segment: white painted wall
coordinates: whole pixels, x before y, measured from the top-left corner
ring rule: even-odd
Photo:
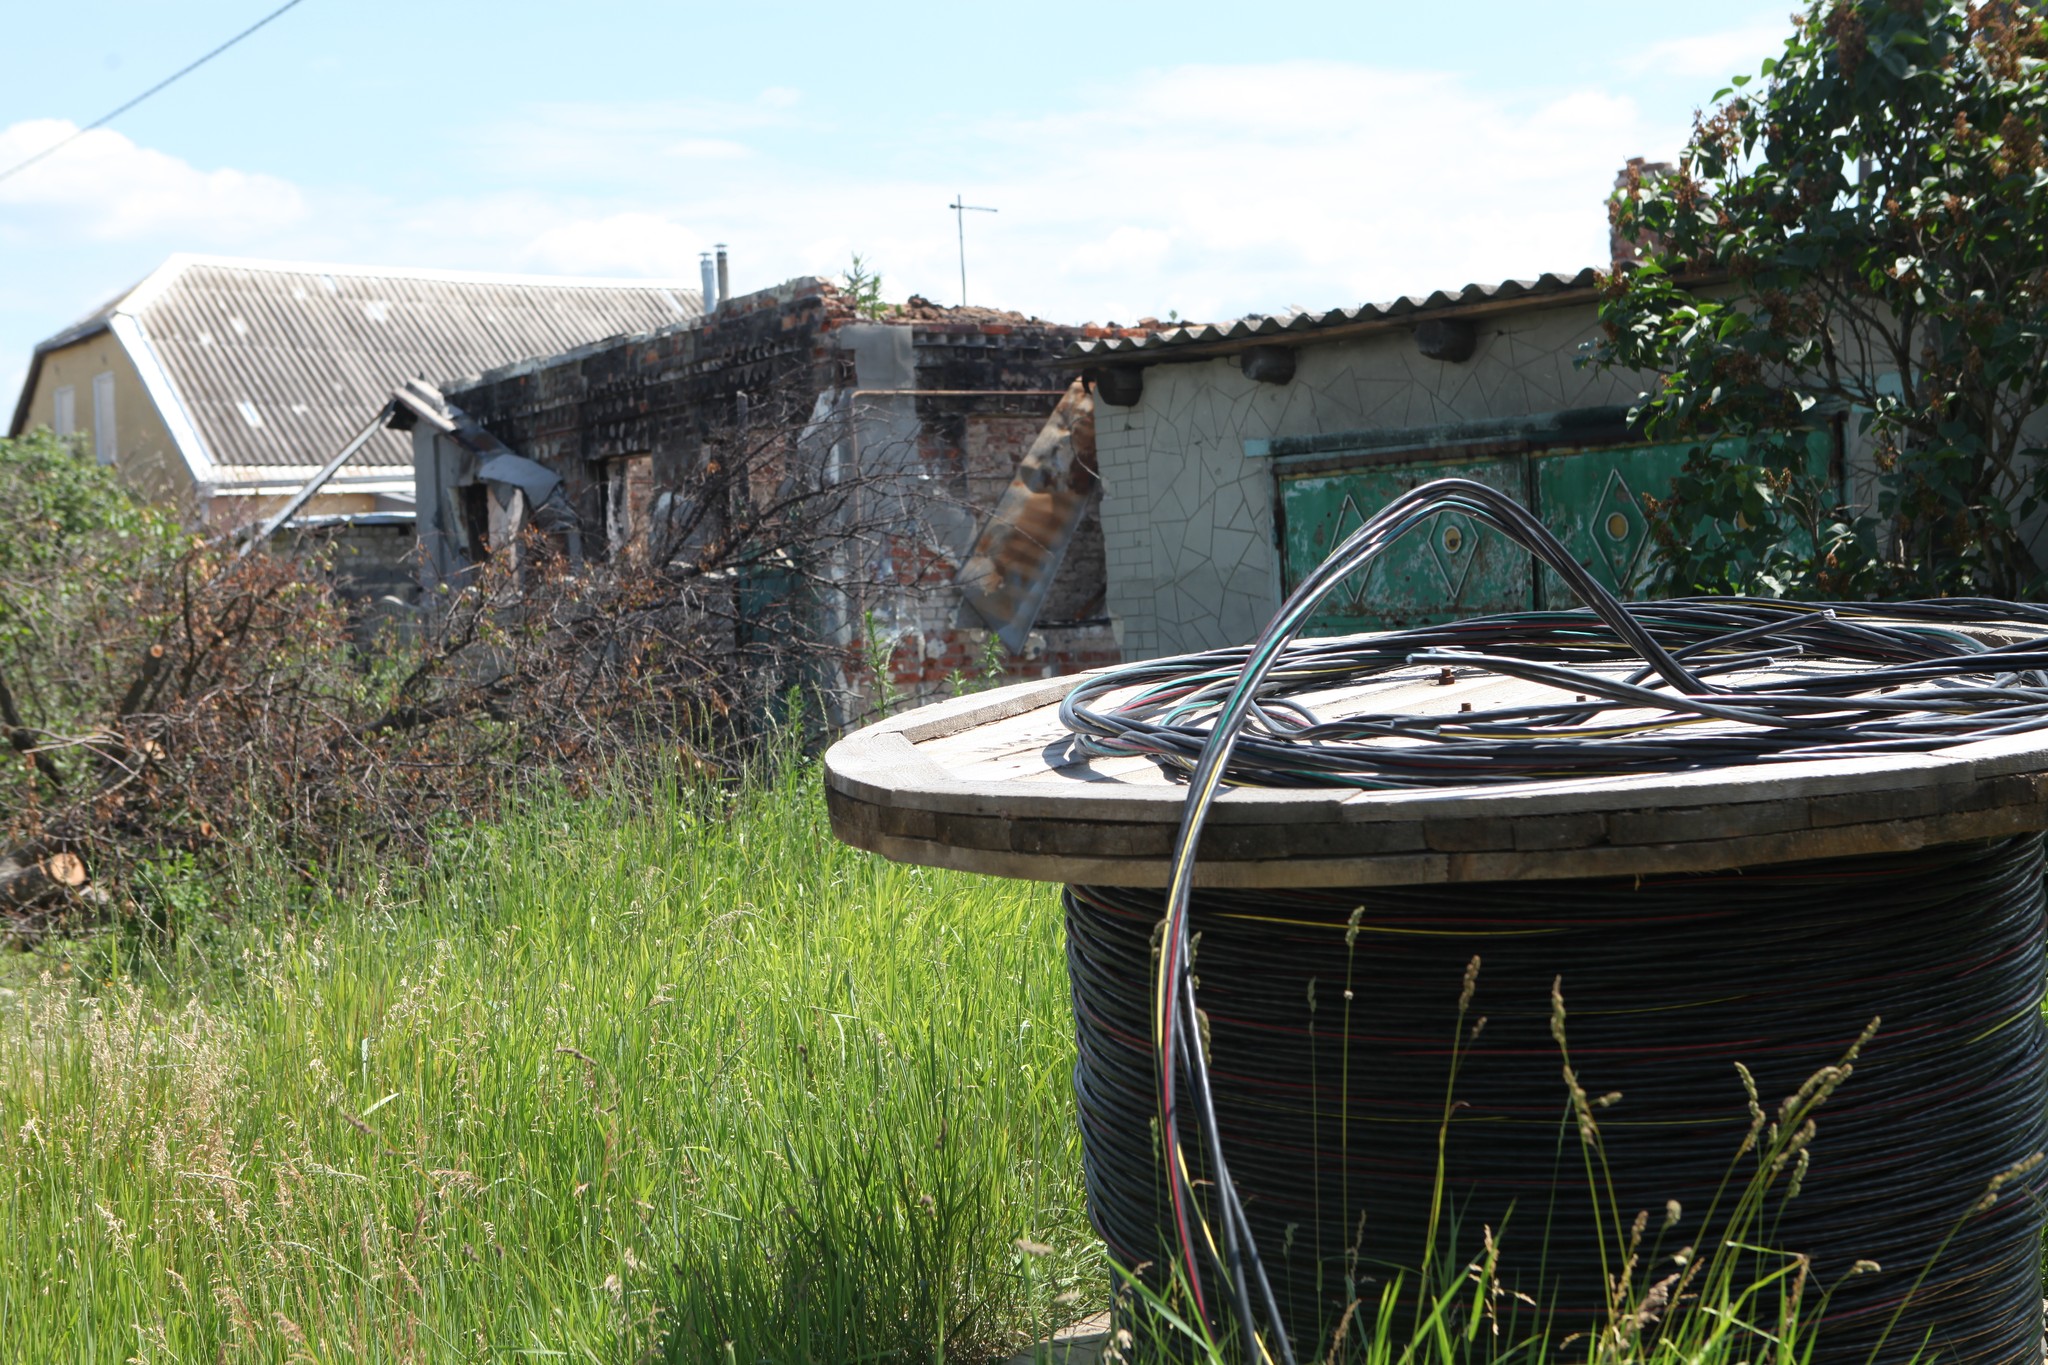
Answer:
[[[1273,519],[1274,479],[1268,460],[1244,456],[1244,440],[1336,432],[1408,428],[1632,402],[1641,388],[1634,377],[1575,367],[1581,346],[1597,334],[1593,305],[1579,304],[1478,318],[1478,344],[1471,359],[1457,363],[1426,359],[1407,329],[1298,349],[1296,375],[1286,386],[1245,379],[1233,357],[1146,369],[1143,396],[1131,409],[1097,404],[1097,450],[1102,479],[1109,612],[1126,660],[1245,643],[1255,635],[1280,603],[1280,578]]]

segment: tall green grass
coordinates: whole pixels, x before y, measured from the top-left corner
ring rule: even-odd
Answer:
[[[8,1360],[618,1360],[817,1361],[986,1359],[1100,1305],[1109,1277],[1084,1220],[1070,1082],[1072,1035],[1056,899],[1049,889],[898,867],[844,848],[828,834],[812,770],[791,764],[735,795],[650,780],[589,798],[539,797],[518,816],[448,841],[430,872],[372,877],[309,914],[274,914],[103,973],[51,969],[0,994],[0,1351]],[[257,902],[285,896],[257,879]]]
[[[1085,1219],[1071,1081],[1073,1035],[1057,901],[1050,889],[902,867],[845,848],[828,833],[814,767],[788,761],[731,790],[652,776],[581,797],[539,794],[512,818],[450,836],[427,871],[358,869],[312,903],[257,860],[236,928],[183,928],[175,944],[110,938],[7,964],[0,988],[0,1361],[491,1361],[929,1362],[994,1360],[1103,1305],[1112,1277]],[[1313,1358],[1404,1365],[1592,1359],[1599,1365],[1803,1365],[1825,1295],[1808,1287],[1805,1262],[1750,1242],[1793,1184],[1803,1116],[1846,1074],[1853,1052],[1795,1096],[1767,1132],[1760,1108],[1725,1191],[1736,1207],[1720,1245],[1673,1257],[1633,1211],[1615,1209],[1613,1300],[1607,1320],[1560,1354],[1539,1309],[1504,1294],[1491,1235],[1416,1249],[1425,1309],[1396,1315],[1394,1294],[1355,1302]],[[1227,1361],[1244,1353],[1212,1338],[1169,1287],[1111,1343],[1111,1358]],[[1598,1119],[1574,1084],[1568,1095],[1593,1189],[1606,1188]],[[167,868],[166,905],[204,906]]]

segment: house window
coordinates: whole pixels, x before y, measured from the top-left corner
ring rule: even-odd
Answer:
[[[95,457],[100,465],[113,465],[118,455],[115,409],[115,376],[110,371],[95,375],[93,382],[93,429]]]
[[[652,455],[643,453],[606,460],[603,466],[605,525],[608,550],[613,559],[644,550],[652,501]]]
[[[59,436],[69,436],[76,431],[76,415],[75,392],[72,386],[67,385],[56,388],[53,393],[53,406],[52,429]]]

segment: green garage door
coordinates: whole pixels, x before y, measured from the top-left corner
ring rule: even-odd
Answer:
[[[1341,541],[1394,496],[1431,479],[1463,476],[1499,489],[1528,505],[1599,582],[1624,599],[1642,596],[1653,573],[1655,552],[1642,495],[1664,497],[1695,445],[1683,442],[1546,451],[1497,457],[1382,461],[1332,471],[1329,464],[1343,454],[1320,454],[1310,470],[1277,469],[1284,582],[1289,593]],[[1577,600],[1554,570],[1536,575],[1525,552],[1457,513],[1440,513],[1408,532],[1365,571],[1340,585],[1310,622],[1307,632],[1318,635],[1404,627],[1493,612],[1576,606]],[[1829,430],[1815,430],[1808,439],[1808,471],[1826,479],[1834,443]],[[1741,459],[1746,443],[1728,440],[1712,448],[1718,457]]]
[[[1536,511],[1546,525],[1601,585],[1625,600],[1644,596],[1654,569],[1654,547],[1641,496],[1666,497],[1695,444],[1687,443],[1602,448],[1532,455]],[[1826,480],[1832,452],[1832,433],[1819,429],[1808,438],[1808,468],[1813,477]],[[1543,569],[1540,605],[1551,610],[1580,605],[1557,573]],[[1746,458],[1747,442],[1732,439],[1710,447],[1716,457],[1734,462]]]
[[[1332,634],[1430,623],[1471,615],[1525,609],[1530,605],[1530,574],[1522,551],[1459,513],[1440,513],[1409,531],[1363,572],[1339,585],[1309,624],[1309,634]],[[1397,494],[1434,479],[1463,476],[1522,499],[1525,472],[1518,456],[1464,461],[1379,464],[1341,472],[1282,475],[1283,564],[1289,593],[1340,542]]]

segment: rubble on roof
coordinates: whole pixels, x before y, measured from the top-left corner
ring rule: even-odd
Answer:
[[[1011,310],[966,305],[949,306],[936,303],[920,295],[913,294],[901,304],[890,305],[880,320],[895,322],[939,322],[997,324],[1021,324],[1042,322],[1038,317]]]

